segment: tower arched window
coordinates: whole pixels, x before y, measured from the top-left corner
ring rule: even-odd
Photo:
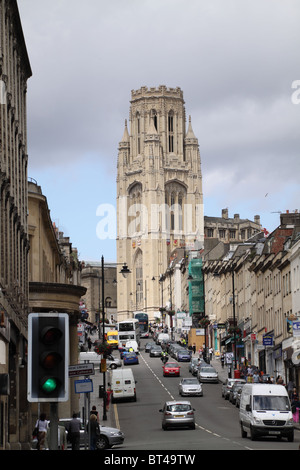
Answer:
[[[141,152],[141,125],[140,114],[138,111],[136,114],[136,126],[137,144],[137,154],[139,155]]]
[[[150,115],[150,119],[152,119],[154,124],[155,129],[158,130],[158,124],[157,111],[154,109],[152,109]]]
[[[173,111],[169,111],[171,112],[168,115],[168,151],[170,152],[174,152],[174,116]]]

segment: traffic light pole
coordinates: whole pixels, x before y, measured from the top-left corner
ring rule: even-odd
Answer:
[[[103,343],[105,340],[105,314],[104,305],[105,301],[104,292],[104,258],[102,255],[101,260],[102,281],[102,321],[103,333],[102,337],[103,339]],[[103,392],[104,390],[103,399],[103,421],[107,421],[106,406],[106,372],[104,369],[103,374]]]
[[[50,450],[58,450],[58,403],[54,402],[50,403],[50,440],[49,444]]]

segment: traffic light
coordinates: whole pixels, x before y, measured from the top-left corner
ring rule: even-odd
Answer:
[[[67,313],[33,313],[28,315],[28,385],[27,389],[29,402],[60,402],[68,400],[68,379],[69,357],[69,318]]]

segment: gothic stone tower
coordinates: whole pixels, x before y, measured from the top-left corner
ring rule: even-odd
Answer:
[[[184,252],[202,244],[204,239],[202,179],[198,141],[193,132],[190,118],[186,132],[186,120],[183,93],[180,88],[169,88],[160,85],[157,89],[144,87],[131,93],[130,121],[130,132],[126,121],[123,137],[119,145],[117,176],[117,257],[118,263],[126,262],[132,272],[125,280],[118,272],[118,320],[132,317],[133,311],[145,311],[152,320],[161,305],[161,290],[158,283],[159,276],[165,273],[176,250],[180,248]]]

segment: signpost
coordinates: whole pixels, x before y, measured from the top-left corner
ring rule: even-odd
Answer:
[[[70,365],[69,368],[69,377],[82,376],[86,376],[93,375],[95,374],[94,367],[94,363],[81,363],[83,364]]]
[[[79,380],[75,380],[74,383],[75,389],[75,393],[84,393],[84,413],[83,420],[84,424],[85,440],[85,449],[87,448],[87,444],[86,421],[86,417],[89,414],[85,411],[90,409],[90,395],[93,391],[93,381],[87,377],[95,374],[94,363],[88,362],[78,364],[69,366],[69,377],[72,378],[82,376],[86,379]],[[89,425],[88,438],[88,442],[90,442],[90,427]]]

